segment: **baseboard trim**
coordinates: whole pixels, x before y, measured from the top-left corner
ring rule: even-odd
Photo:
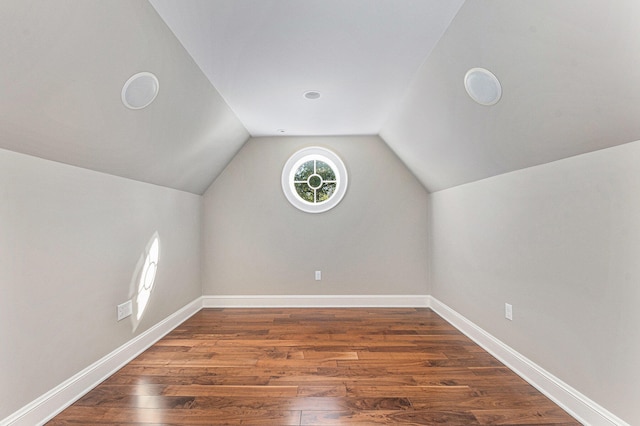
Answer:
[[[44,424],[133,359],[155,343],[202,308],[202,299],[198,298],[171,315],[102,358],[6,418],[0,421],[0,426],[30,426]]]
[[[388,307],[428,307],[428,296],[424,295],[303,295],[231,296],[216,296],[210,295],[203,297],[203,308],[270,308],[301,307],[310,308],[333,307],[377,307],[381,308]]]
[[[0,426],[27,426],[44,424],[182,323],[203,308],[316,307],[429,307],[444,319],[487,351],[561,407],[584,425],[626,426],[630,425],[485,331],[466,318],[432,296],[420,295],[329,295],[296,296],[202,296],[67,380],[6,418],[0,421]]]
[[[466,318],[432,296],[428,296],[429,307],[444,319],[488,352],[562,408],[577,420],[585,425],[610,426],[630,426],[630,425],[561,380],[482,329]]]

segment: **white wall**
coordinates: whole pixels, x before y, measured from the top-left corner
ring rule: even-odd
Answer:
[[[434,296],[630,424],[640,424],[640,325],[640,141],[507,174],[431,194],[432,246],[432,291]],[[513,304],[513,322],[504,319],[504,302]]]
[[[201,295],[199,252],[202,201],[199,196],[74,167],[0,149],[0,419],[4,418],[91,364]],[[147,310],[135,333],[130,319],[116,322],[116,305],[131,297],[131,284],[136,265],[152,235],[157,230],[161,245],[157,279]]]
[[[249,141],[204,195],[203,268],[203,293],[207,295],[428,295],[427,270],[427,192],[379,137],[373,136],[354,137],[316,137],[254,138]],[[301,148],[315,145],[326,147],[337,153],[345,163],[349,176],[349,187],[341,203],[332,210],[319,214],[303,213],[288,203],[281,189],[281,175],[284,164],[292,154]],[[314,281],[314,270],[322,270],[322,282]]]

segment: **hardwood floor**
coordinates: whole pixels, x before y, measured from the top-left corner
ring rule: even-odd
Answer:
[[[490,424],[515,425],[578,424],[574,419],[429,309],[204,309],[52,420],[48,425],[165,424],[327,425],[346,424],[481,425]]]

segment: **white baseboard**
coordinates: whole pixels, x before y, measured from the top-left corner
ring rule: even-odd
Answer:
[[[0,426],[29,426],[43,424],[52,418],[197,312],[202,308],[319,307],[430,307],[440,316],[470,338],[535,387],[583,424],[597,426],[631,426],[622,420],[488,333],[446,305],[431,296],[421,295],[369,295],[297,296],[202,296],[85,369],[0,422]]]
[[[262,296],[210,296],[202,297],[204,308],[269,308],[302,307],[313,307],[317,308],[328,307],[428,307],[428,296],[424,295],[312,295],[305,296],[301,295],[294,295],[276,296],[272,295]]]
[[[0,421],[0,426],[30,426],[44,424],[118,370],[175,328],[202,308],[202,299],[198,298],[157,324],[131,340],[59,385],[6,418]]]
[[[630,425],[536,364],[502,342],[435,298],[428,296],[429,306],[440,316],[468,337],[549,398],[584,425],[603,426],[630,426]]]

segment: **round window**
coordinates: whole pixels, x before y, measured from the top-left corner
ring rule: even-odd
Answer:
[[[292,205],[303,211],[311,213],[319,213],[329,210],[338,204],[346,192],[347,182],[347,173],[344,164],[336,154],[324,148],[318,147],[309,147],[301,150],[292,155],[284,166],[282,174],[282,186],[285,196]]]

